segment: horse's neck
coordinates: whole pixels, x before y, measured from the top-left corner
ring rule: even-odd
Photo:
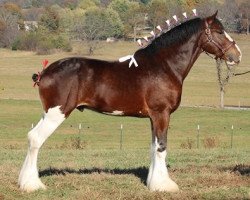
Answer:
[[[163,66],[164,68],[168,68],[168,70],[171,70],[182,83],[188,74],[194,63],[197,59],[202,51],[201,50],[198,46],[199,34],[195,34],[197,35],[194,35],[188,40],[182,44],[177,48],[167,49],[168,50],[163,50],[161,57],[164,61],[163,62]]]

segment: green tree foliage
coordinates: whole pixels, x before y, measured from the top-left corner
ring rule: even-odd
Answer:
[[[127,21],[126,19],[125,30],[125,34],[128,36],[131,31],[133,34],[134,41],[136,40],[138,33],[142,30],[145,25],[145,10],[143,6],[144,5],[137,2],[130,2],[129,7],[126,13],[125,14]]]
[[[118,13],[112,9],[108,8],[109,9],[105,10],[104,15],[107,22],[109,28],[108,29],[105,37],[116,37],[118,38],[122,36],[123,35],[123,31],[124,29],[122,21],[121,21]]]
[[[12,12],[14,10],[9,9],[9,7],[5,8],[5,6],[0,6],[0,47],[10,47],[16,37],[17,37],[18,33],[18,28],[19,20],[20,20],[18,15]]]
[[[148,34],[146,29],[149,26],[155,29],[157,25],[163,25],[167,19],[172,19],[173,14],[182,17],[182,12],[187,11],[189,16],[192,9],[196,7],[200,17],[205,17],[214,13],[218,8],[219,12],[219,18],[221,18],[223,25],[230,30],[234,31],[242,29],[249,30],[249,1],[245,0],[227,0],[223,1],[215,0],[208,1],[204,0],[27,0],[29,1],[22,0],[20,1],[4,1],[0,6],[0,38],[2,46],[10,46],[14,39],[20,32],[24,31],[24,25],[23,20],[39,20],[39,29],[43,29],[52,33],[57,34],[62,32],[66,34],[73,33],[73,37],[83,40],[100,40],[109,37],[125,37],[129,38],[133,37],[135,40],[141,33]],[[31,8],[22,10],[20,6],[24,8]],[[18,2],[16,4],[10,2]],[[17,30],[18,26],[21,30]]]
[[[111,9],[110,8],[105,10],[105,9],[94,7],[91,8],[87,10],[86,10],[85,14],[79,17],[74,19],[74,25],[72,31],[74,38],[79,39],[86,42],[89,48],[89,54],[92,54],[95,49],[98,45],[98,41],[102,39],[106,39],[108,37],[121,37],[123,32],[123,25],[120,19],[118,13]]]
[[[50,7],[47,7],[45,10],[44,14],[41,17],[39,25],[46,28],[46,29],[50,31],[55,32],[59,30],[59,23],[60,19],[59,18],[59,14],[55,10]]]
[[[109,37],[119,37],[122,35],[123,27],[120,19],[118,13],[111,9],[104,10],[106,9],[98,8],[91,8],[86,11],[84,17],[84,27],[85,31],[84,32],[88,35],[89,39],[103,39]]]
[[[23,32],[17,37],[12,45],[12,50],[19,50],[34,51],[38,53],[39,54],[48,54],[52,53],[54,49],[58,49],[64,51],[71,51],[72,47],[71,46],[69,40],[66,35],[62,34],[54,34],[45,30],[40,29],[36,29],[38,30],[27,32]]]
[[[22,18],[22,11],[20,7],[16,4],[12,3],[6,3],[2,6],[13,15],[16,15],[19,19]]]
[[[78,5],[78,7],[85,10],[91,8],[91,7],[95,7],[100,5],[100,1],[98,0],[79,0]]]
[[[59,20],[59,25],[60,29],[62,29],[66,31],[64,32],[69,32],[75,24],[75,20],[80,18],[80,17],[84,15],[85,12],[86,11],[80,8],[77,8],[73,10],[69,9],[64,9],[60,10],[59,14],[60,22]]]
[[[114,10],[119,14],[120,18],[123,22],[125,22],[127,18],[130,5],[131,2],[128,0],[115,0],[111,2],[109,6],[110,8]]]
[[[186,0],[185,6],[187,10],[188,9],[190,11],[200,5],[200,4],[205,2],[205,0]]]
[[[241,4],[239,9],[242,14],[242,19],[240,21],[239,26],[239,30],[240,32],[245,31],[246,31],[247,34],[249,34],[250,28],[250,2],[248,1],[244,1],[246,2],[242,2],[242,4]]]
[[[5,3],[4,5],[3,3],[3,8],[5,8],[7,12],[8,12],[12,15],[17,17],[18,21],[18,25],[20,29],[21,27],[22,31],[24,29],[23,14],[22,10],[20,6],[14,3]]]
[[[166,19],[170,14],[169,9],[170,11],[169,4],[164,0],[151,0],[151,1],[148,5],[148,17],[150,25],[155,29],[157,25],[163,24]]]
[[[147,4],[151,1],[149,0],[140,0],[140,2],[144,4]]]
[[[134,41],[137,36],[138,32],[142,27],[144,25],[145,19],[145,5],[135,1],[123,0],[115,0],[108,6],[111,8],[116,11],[119,15],[124,25],[125,29],[124,29],[126,37],[130,35],[130,33],[133,33]]]
[[[64,0],[63,2],[63,6],[68,8],[72,10],[76,8],[78,4],[78,0]]]

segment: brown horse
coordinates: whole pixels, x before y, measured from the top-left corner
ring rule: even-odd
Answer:
[[[58,60],[42,71],[41,75],[34,75],[33,79],[39,86],[39,92],[42,104],[45,112],[42,118],[39,122],[28,134],[29,145],[28,152],[19,176],[19,184],[21,189],[25,191],[32,191],[45,187],[38,177],[37,164],[37,158],[39,149],[45,141],[54,131],[70,114],[76,108],[82,112],[85,108],[102,113],[116,115],[140,117],[145,117],[150,119],[152,132],[152,146],[151,144],[152,158],[147,181],[147,185],[150,190],[165,191],[171,192],[178,191],[178,187],[176,183],[170,179],[168,173],[165,161],[166,156],[167,132],[169,124],[170,116],[178,107],[181,100],[182,88],[184,80],[194,63],[202,52],[213,54],[217,58],[223,59],[230,64],[235,64],[240,62],[241,58],[241,53],[239,48],[233,40],[225,31],[222,25],[216,17],[217,11],[214,15],[203,19],[199,18],[192,19],[181,24],[156,38],[146,47],[138,50],[131,58],[132,67],[128,68],[129,62],[125,59],[121,62],[117,61],[111,62],[78,57],[69,58]]]

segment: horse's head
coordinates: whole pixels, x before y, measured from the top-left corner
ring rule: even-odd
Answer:
[[[208,53],[215,55],[216,57],[224,60],[230,65],[238,64],[241,60],[242,54],[239,48],[235,42],[224,29],[224,28],[220,21],[216,18],[217,14],[217,11],[215,14],[211,16],[204,19],[204,31],[201,37],[200,44],[202,50]]]

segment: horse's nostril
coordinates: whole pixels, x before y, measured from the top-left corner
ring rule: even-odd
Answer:
[[[233,62],[234,60],[232,56],[228,56],[230,57],[228,58],[230,62]]]

